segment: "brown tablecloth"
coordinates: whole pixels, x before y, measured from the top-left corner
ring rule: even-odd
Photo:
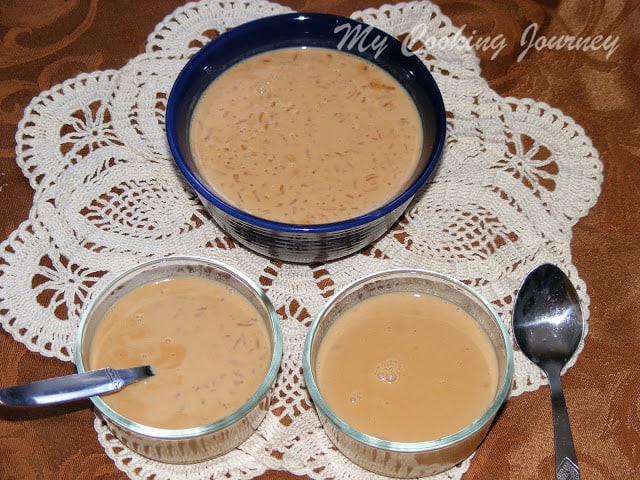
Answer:
[[[494,50],[477,49],[485,79],[502,96],[530,97],[558,108],[582,125],[600,154],[605,167],[604,185],[597,205],[575,226],[571,250],[580,275],[586,281],[591,299],[590,331],[578,363],[562,377],[583,479],[631,479],[640,476],[640,208],[640,18],[640,4],[635,0],[588,1],[578,0],[490,0],[436,0],[446,15],[468,35],[496,37],[503,34],[507,44],[493,59]],[[6,239],[28,215],[33,193],[15,162],[15,132],[26,104],[41,91],[82,72],[118,68],[144,49],[147,36],[157,23],[181,4],[181,0],[28,1],[2,0],[0,4],[0,239]],[[0,411],[0,479],[125,478],[105,454],[96,437],[90,404],[44,410]],[[465,479],[552,478],[554,469],[552,424],[548,387],[510,399],[473,461]],[[73,372],[74,365],[32,353],[2,330],[0,334],[0,387]],[[564,48],[529,48],[520,44],[526,32],[531,33],[533,24],[537,25],[537,37],[570,34],[584,38],[598,35],[619,37],[617,48],[609,57],[603,49],[585,52]],[[352,10],[380,6],[383,2],[370,0],[338,1],[282,1],[298,11],[320,11],[348,15]],[[295,478],[287,472],[266,472],[264,479]]]

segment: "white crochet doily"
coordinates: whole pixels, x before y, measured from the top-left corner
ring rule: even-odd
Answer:
[[[120,69],[83,74],[36,96],[27,108],[17,131],[17,161],[35,192],[30,217],[2,243],[0,254],[0,311],[2,327],[33,351],[71,362],[78,319],[88,298],[118,273],[138,262],[169,254],[192,254],[218,259],[241,270],[263,285],[280,316],[284,335],[284,357],[270,412],[255,434],[239,448],[220,458],[189,466],[170,466],[148,460],[123,447],[97,419],[94,426],[107,453],[130,478],[181,479],[250,478],[273,468],[317,478],[379,478],[353,465],[334,449],[324,433],[304,387],[301,366],[302,345],[311,317],[336,290],[365,274],[393,267],[419,267],[447,273],[473,286],[493,303],[508,326],[516,290],[529,269],[546,260],[560,265],[575,283],[588,319],[589,301],[585,286],[572,263],[570,244],[573,226],[597,201],[602,180],[602,165],[584,130],[561,112],[534,100],[499,97],[482,78],[476,53],[453,48],[446,42],[429,42],[430,50],[416,50],[439,83],[448,112],[447,142],[439,167],[425,192],[395,227],[366,252],[323,265],[303,266],[271,261],[237,245],[213,224],[173,163],[164,134],[164,111],[172,82],[187,59],[212,37],[239,24],[263,16],[286,12],[290,9],[266,1],[240,2],[222,0],[187,4],[163,20],[149,37],[146,51]],[[423,1],[357,12],[351,15],[399,36],[419,27],[420,33],[436,39],[453,38],[458,29],[434,5]],[[542,373],[516,351],[513,396],[532,390],[546,382]],[[469,459],[437,478],[459,479],[469,467]]]

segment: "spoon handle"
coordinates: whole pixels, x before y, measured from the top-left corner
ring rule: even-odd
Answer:
[[[58,404],[102,394],[109,393],[119,390],[127,384],[142,378],[153,375],[152,369],[148,366],[116,369],[108,368],[52,378],[6,388],[0,390],[0,406],[19,407],[27,407]]]
[[[559,371],[548,371],[547,373],[551,395],[552,405],[552,411],[554,430],[555,457],[556,469],[556,480],[580,480],[580,475],[567,410],[566,403],[561,383]]]

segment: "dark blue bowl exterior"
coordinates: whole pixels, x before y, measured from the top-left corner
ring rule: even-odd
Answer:
[[[194,55],[179,74],[169,96],[166,114],[166,130],[169,145],[176,164],[219,226],[238,241],[258,253],[280,260],[299,263],[311,263],[336,259],[356,252],[370,244],[386,232],[398,219],[434,170],[440,158],[446,133],[445,111],[440,91],[425,65],[416,56],[404,54],[400,41],[380,30],[348,18],[324,14],[302,14],[294,13],[263,18],[236,27],[213,40]],[[356,218],[347,221],[318,225],[300,225],[279,223],[259,218],[245,213],[224,202],[209,190],[205,181],[200,178],[194,165],[189,144],[189,128],[192,112],[201,95],[215,78],[231,66],[253,55],[280,48],[304,46],[329,48],[355,54],[385,69],[399,81],[413,98],[421,116],[425,135],[421,164],[409,187],[401,194],[383,207]],[[383,43],[384,48],[381,52],[374,47]],[[352,34],[345,38],[349,30]]]

